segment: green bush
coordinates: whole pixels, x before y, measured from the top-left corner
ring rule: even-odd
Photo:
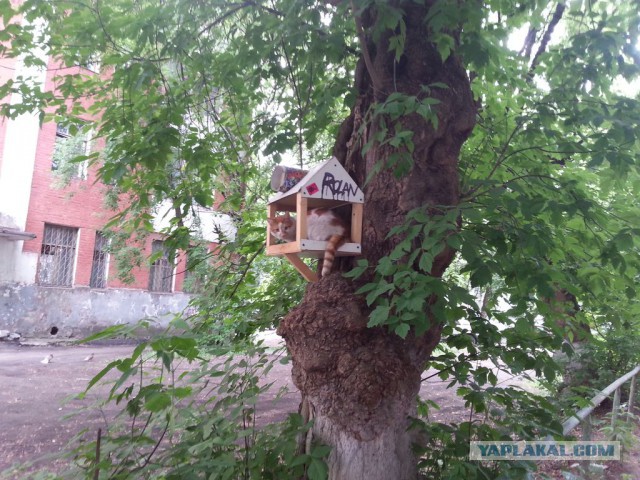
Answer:
[[[640,364],[640,329],[631,325],[616,329],[610,328],[606,329],[601,336],[596,337],[578,352],[577,361],[579,367],[576,371],[573,386],[583,386],[599,390],[603,389],[614,381]]]
[[[103,403],[116,403],[123,409],[117,420],[104,430],[98,447],[95,432],[91,432],[90,439],[78,437],[75,448],[67,453],[68,467],[62,472],[32,472],[30,477],[54,480],[66,478],[83,479],[106,478],[123,480],[154,479],[179,480],[190,479],[277,480],[298,479],[305,475],[311,480],[326,480],[327,470],[324,460],[331,449],[322,445],[312,445],[309,452],[299,451],[300,440],[312,426],[297,414],[291,414],[283,421],[261,426],[256,407],[272,386],[264,381],[264,376],[280,356],[268,354],[265,348],[246,344],[241,348],[236,344],[233,351],[223,348],[202,348],[189,332],[184,331],[178,336],[165,335],[137,346],[130,357],[113,361],[92,379],[86,390],[110,377],[110,396]],[[19,467],[2,473],[13,479],[21,471]]]

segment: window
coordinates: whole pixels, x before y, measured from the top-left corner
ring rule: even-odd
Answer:
[[[78,229],[74,228],[45,224],[44,235],[39,262],[38,275],[38,283],[42,285],[53,286],[72,286],[75,257],[78,233]]]
[[[158,240],[154,240],[152,243],[152,257],[155,258],[150,269],[149,290],[155,292],[172,292],[173,263],[169,259],[168,252],[162,241]]]
[[[52,161],[51,169],[71,178],[87,179],[87,161],[74,162],[73,160],[77,157],[89,154],[89,141],[90,135],[80,130],[72,134],[70,127],[64,124],[58,124],[56,128],[56,139]]]
[[[105,235],[101,232],[96,232],[90,281],[90,286],[93,288],[107,288],[107,280],[109,257],[108,251],[109,241]]]

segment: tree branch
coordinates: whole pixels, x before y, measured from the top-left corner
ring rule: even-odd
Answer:
[[[532,50],[538,31],[538,30],[534,28],[530,28],[526,38],[523,46],[519,53],[520,56],[524,56],[530,59]]]
[[[243,281],[247,274],[253,262],[257,257],[259,255],[265,250],[266,244],[263,244],[261,248],[256,251],[250,259],[248,259],[245,268],[237,282],[235,284],[228,298],[230,299],[233,298],[237,290]]]
[[[542,38],[541,43],[534,57],[527,75],[528,82],[533,78],[534,72],[539,63],[539,58],[546,50],[547,45],[553,32],[563,15],[567,5],[563,3],[559,3],[556,8],[552,18]]]
[[[247,7],[255,5],[254,2],[249,0],[237,5],[225,13],[208,24],[199,31],[197,35],[198,37],[221,23],[235,13],[240,10]]]
[[[234,7],[202,28],[197,35],[198,37],[212,28],[218,25],[238,11],[248,7],[255,7],[282,18],[284,15],[283,13],[271,8],[261,5],[252,0],[248,0],[244,2],[239,4],[235,4]],[[232,6],[233,4],[228,5]]]
[[[376,74],[368,47],[365,34],[360,15],[356,11],[355,5],[353,0],[351,0],[351,5],[356,25],[356,29],[362,48],[362,55],[373,86],[374,92],[382,92],[382,86]]]
[[[289,75],[298,106],[298,145],[299,165],[301,169],[304,168],[303,161],[303,121],[308,105],[308,101],[303,108],[303,104],[300,92],[300,87],[296,79],[295,73],[284,43],[284,40],[281,40],[281,44]],[[309,83],[311,89],[312,79],[310,78]]]

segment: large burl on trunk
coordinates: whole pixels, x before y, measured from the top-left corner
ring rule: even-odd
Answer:
[[[285,339],[293,360],[293,380],[315,412],[314,440],[333,447],[329,459],[330,478],[334,480],[414,479],[418,473],[411,447],[413,435],[408,430],[408,416],[414,412],[424,364],[440,339],[441,329],[437,318],[430,317],[430,329],[418,339],[411,332],[405,340],[383,328],[366,328],[371,310],[361,297],[353,294],[360,285],[335,272],[309,286],[302,302],[280,323],[279,332]],[[377,37],[368,34],[376,23],[376,11],[369,9],[355,16],[363,52],[354,78],[358,96],[350,116],[342,124],[333,153],[362,187],[368,173],[392,152],[385,147],[373,147],[362,157],[361,148],[376,131],[375,124],[362,125],[370,106],[384,101],[393,91],[424,97],[422,86],[440,82],[449,88],[432,88],[430,95],[441,102],[436,108],[439,120],[437,129],[418,115],[408,115],[401,120],[402,128],[413,130],[415,147],[411,171],[399,180],[388,170],[381,171],[365,187],[363,251],[371,266],[390,252],[399,240],[385,237],[392,227],[403,222],[407,212],[417,207],[429,205],[433,215],[437,214],[436,206],[453,206],[459,201],[458,157],[461,147],[473,128],[477,109],[472,97],[468,75],[458,58],[451,55],[444,63],[433,43],[425,21],[432,1],[422,5],[409,1],[395,4],[404,11],[406,42],[402,58],[397,62],[387,46],[392,32]],[[431,274],[441,277],[455,254],[448,248],[435,259]],[[351,265],[347,259],[339,268],[347,271]]]

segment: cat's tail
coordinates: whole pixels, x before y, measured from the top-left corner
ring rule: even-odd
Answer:
[[[322,270],[321,274],[323,277],[329,274],[332,268],[336,254],[337,249],[345,242],[346,238],[342,235],[332,235],[328,241],[325,249]]]

